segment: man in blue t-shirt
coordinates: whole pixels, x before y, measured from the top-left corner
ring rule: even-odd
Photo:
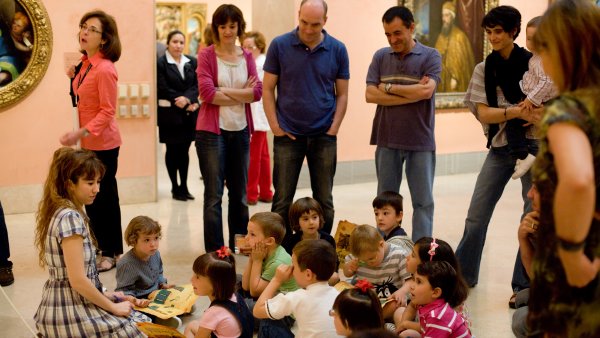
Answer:
[[[399,192],[404,162],[406,162],[406,173],[414,211],[412,219],[412,237],[413,241],[432,234],[434,203],[432,194],[433,180],[435,168],[435,142],[434,138],[435,106],[434,93],[441,74],[441,57],[437,50],[423,45],[412,38],[415,28],[413,15],[406,7],[396,6],[386,11],[382,19],[384,31],[390,45],[377,51],[374,55],[367,75],[366,102],[377,104],[370,144],[377,146],[375,156],[378,185],[377,194],[387,191]]]
[[[273,181],[275,189],[272,211],[281,215],[286,222],[286,238],[292,234],[288,219],[288,211],[293,199],[304,158],[306,158],[310,174],[313,197],[322,205],[325,221],[323,230],[329,233],[332,229],[334,214],[332,191],[337,159],[337,134],[345,114],[348,100],[349,60],[345,45],[328,34],[323,28],[327,19],[327,4],[321,0],[303,0],[299,10],[299,26],[292,31],[275,38],[269,48],[264,66],[263,95],[263,103],[265,112],[274,135],[274,164]],[[275,99],[275,88],[277,88],[277,99]]]

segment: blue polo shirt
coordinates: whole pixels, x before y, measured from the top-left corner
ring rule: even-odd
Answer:
[[[282,130],[298,135],[312,136],[324,133],[330,128],[336,108],[335,80],[340,79],[349,79],[349,60],[346,48],[343,43],[329,35],[323,30],[324,40],[312,50],[298,39],[297,29],[277,37],[272,42],[268,50],[263,70],[278,76],[276,109],[278,121]]]
[[[434,127],[435,123],[435,95],[431,98],[408,104],[392,106],[377,105],[375,116],[373,122],[370,144],[384,147],[409,151],[435,151]],[[380,83],[388,83],[408,85],[417,83],[425,75],[439,84],[441,74],[441,57],[438,50],[425,46],[416,40],[416,44],[409,53],[402,58],[389,47],[382,48],[375,53],[369,68],[366,80],[367,85],[372,85],[376,86]]]

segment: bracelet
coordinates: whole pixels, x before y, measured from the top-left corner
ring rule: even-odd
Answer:
[[[508,121],[507,114],[507,107],[505,107],[504,114],[505,121]]]
[[[386,83],[384,88],[386,93],[388,93],[389,95],[392,85],[391,83]]]
[[[584,247],[586,243],[585,239],[580,242],[574,242],[566,240],[557,236],[558,244],[559,247],[565,251],[572,252],[578,251],[584,248]]]

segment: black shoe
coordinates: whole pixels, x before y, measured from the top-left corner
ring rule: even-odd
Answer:
[[[14,283],[14,276],[12,272],[12,266],[7,266],[9,267],[0,267],[0,285],[4,287],[10,285]]]
[[[192,195],[191,194],[187,189],[183,189],[180,194],[186,198],[188,200],[195,200],[195,197]]]
[[[172,198],[179,201],[186,201],[188,200],[186,196],[185,195],[178,192],[174,192],[172,195]]]

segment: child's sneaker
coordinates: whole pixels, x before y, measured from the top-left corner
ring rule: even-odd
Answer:
[[[533,154],[528,154],[528,156],[524,159],[523,160],[517,159],[516,164],[514,170],[515,170],[512,176],[512,179],[517,179],[521,177],[527,173],[532,166],[535,160],[535,156],[531,155]]]

